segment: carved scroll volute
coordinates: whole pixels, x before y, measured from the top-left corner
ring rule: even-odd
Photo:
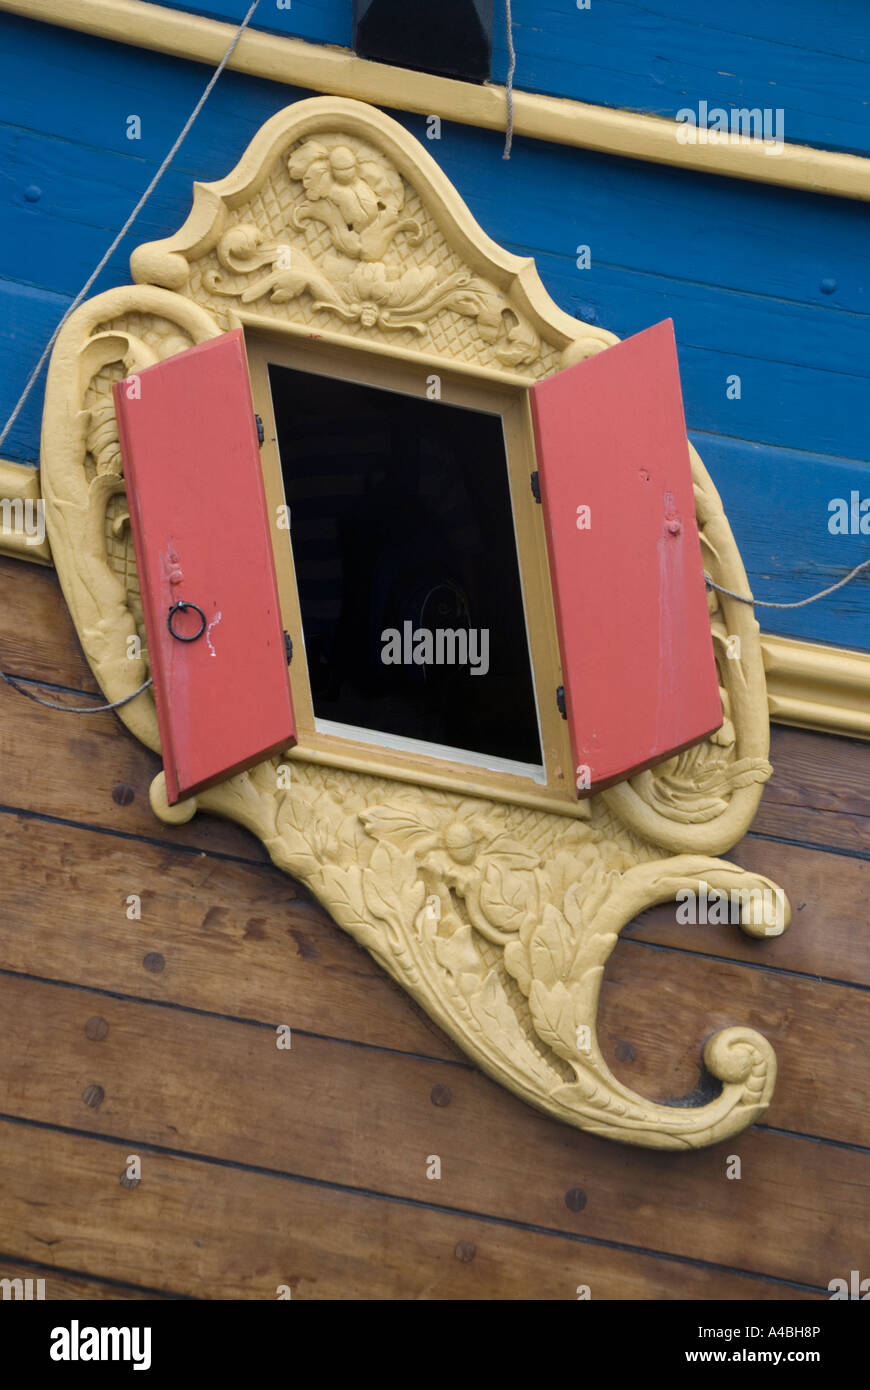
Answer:
[[[230,818],[258,835],[279,867],[305,882],[329,911],[491,1076],[546,1112],[602,1136],[651,1147],[686,1148],[728,1138],[763,1113],[773,1089],[776,1062],[767,1040],[747,1028],[731,1027],[709,1039],[703,1059],[722,1092],[704,1106],[659,1105],[631,1091],[611,1074],[595,1037],[602,972],[623,925],[647,906],[670,899],[683,887],[738,892],[744,931],[775,936],[788,924],[788,906],[772,883],[714,858],[747,831],[769,772],[767,706],[758,629],[749,608],[716,599],[710,610],[726,717],[722,730],[696,749],[589,800],[580,819],[407,785],[382,777],[295,761],[288,788],[271,760],[178,806],[168,807],[161,777],[152,787],[152,806],[164,820],[180,824],[200,809]],[[79,308],[60,333],[49,369],[41,459],[49,538],[63,589],[86,655],[108,700],[120,700],[148,676],[143,626],[111,395],[112,382],[238,323],[296,336],[306,331],[391,350],[530,381],[608,346],[614,335],[572,319],[550,301],[531,263],[502,250],[486,236],[433,160],[396,122],[359,102],[317,97],[280,112],[262,128],[235,170],[220,183],[196,186],[192,213],[176,235],[139,248],[131,260],[138,284],[109,291]],[[716,491],[693,449],[696,504],[706,567],[718,582],[743,592],[746,578]],[[160,750],[153,699],[149,690],[119,710],[120,719],[149,747]],[[758,910],[772,895],[778,908],[772,925]]]

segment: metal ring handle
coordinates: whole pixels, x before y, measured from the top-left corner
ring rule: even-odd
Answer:
[[[167,620],[168,629],[170,633],[176,640],[187,643],[193,642],[199,639],[206,630],[207,622],[205,613],[197,604],[184,601],[178,601],[169,610]],[[185,636],[175,631],[173,625],[173,618],[176,612],[183,612],[187,610],[193,610],[199,614],[201,621],[198,631],[192,635]]]

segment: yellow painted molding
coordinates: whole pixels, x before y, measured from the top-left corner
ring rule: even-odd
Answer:
[[[790,638],[767,635],[761,639],[767,680],[770,717],[777,722],[870,740],[870,653],[861,652],[798,641]]]
[[[870,200],[870,158],[785,143],[777,153],[770,153],[759,139],[721,146],[679,144],[676,121],[553,97],[514,90],[514,132],[523,136],[702,172],[860,200]],[[504,130],[506,119],[506,89],[490,84],[481,86],[364,60],[348,50],[249,29],[243,34],[228,67],[254,76],[388,107],[488,129]],[[136,0],[13,0],[0,0],[0,9],[101,37],[216,66],[235,32],[235,25]]]
[[[41,526],[41,534],[46,535],[42,519],[42,502],[38,469],[21,464],[0,460],[0,553],[46,565],[52,565],[51,553],[47,540],[36,541],[37,526]]]

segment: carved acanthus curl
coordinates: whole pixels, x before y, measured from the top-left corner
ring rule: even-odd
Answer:
[[[770,881],[720,860],[696,856],[644,860],[601,832],[598,821],[552,824],[553,817],[445,795],[401,791],[378,779],[294,764],[291,790],[275,793],[280,768],[277,760],[204,793],[181,808],[168,808],[160,779],[152,791],[152,805],[175,822],[205,808],[238,821],[260,837],[279,866],[303,880],[330,911],[484,1068],[536,1106],[604,1137],[660,1148],[691,1148],[730,1137],[764,1112],[772,1093],[776,1070],[774,1052],[762,1036],[749,1028],[730,1028],[710,1039],[703,1054],[708,1072],[723,1084],[720,1095],[705,1105],[654,1104],[614,1078],[595,1038],[598,1001],[604,968],[623,926],[645,908],[672,898],[682,889],[738,894],[744,931],[760,936],[780,934],[789,920],[784,896]]]
[[[268,297],[272,304],[287,304],[305,294],[311,298],[313,310],[330,310],[346,322],[386,332],[410,331],[422,338],[431,319],[446,309],[476,321],[482,340],[498,345],[497,357],[508,366],[535,361],[540,349],[539,337],[492,286],[463,270],[441,275],[435,266],[412,266],[406,269],[369,258],[350,260],[346,256],[326,255],[318,265],[303,247],[287,242],[266,242],[259,229],[248,223],[227,230],[216,248],[217,260],[232,272],[233,280],[269,268],[247,284],[230,283],[214,269],[206,269],[202,282],[209,294],[237,299],[246,306]]]

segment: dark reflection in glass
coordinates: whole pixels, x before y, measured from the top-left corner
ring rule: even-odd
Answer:
[[[317,718],[534,765],[542,762],[520,584],[501,417],[272,364],[269,371],[315,714]]]

